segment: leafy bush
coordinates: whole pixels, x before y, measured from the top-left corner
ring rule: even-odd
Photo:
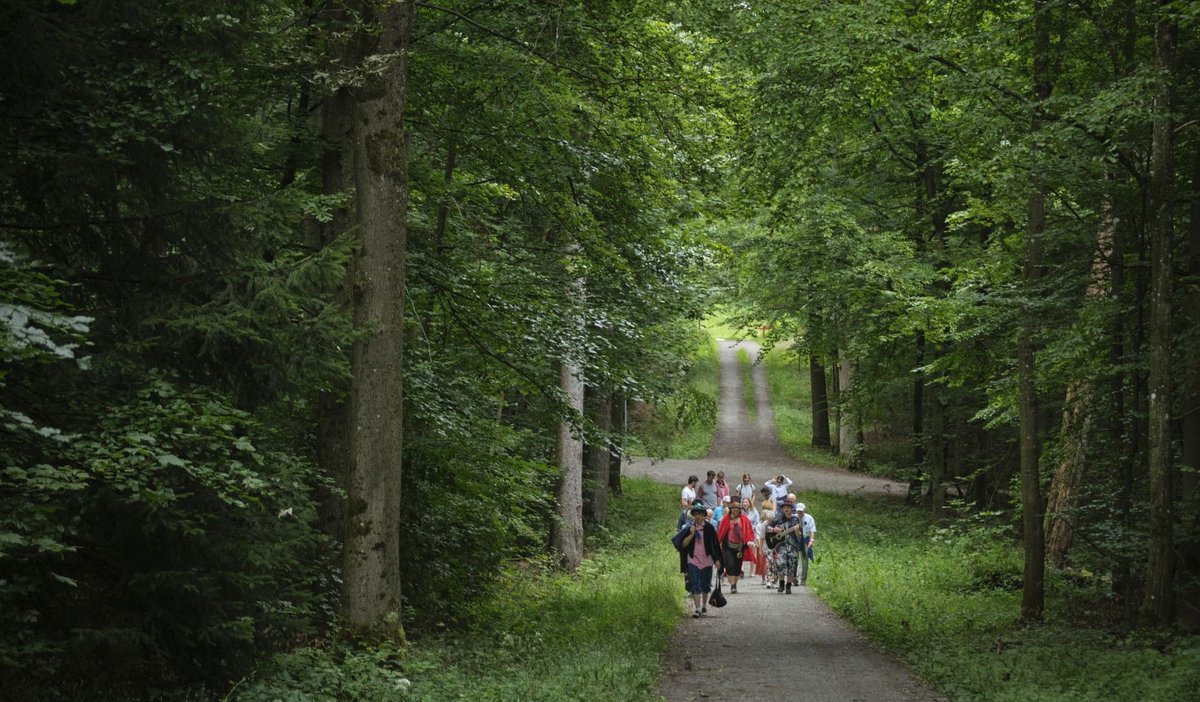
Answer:
[[[6,612],[23,613],[23,629],[4,643],[8,665],[22,668],[27,682],[20,694],[48,700],[63,678],[84,680],[119,697],[122,684],[151,685],[157,680],[202,681],[218,686],[244,672],[255,651],[313,633],[325,594],[319,573],[328,569],[326,540],[312,527],[317,514],[308,486],[318,482],[313,464],[275,445],[275,440],[246,413],[233,408],[216,392],[181,389],[161,375],[127,397],[107,393],[104,405],[73,404],[79,419],[68,438],[25,455],[6,453],[6,476],[21,476],[23,482],[6,481],[0,504],[9,519],[3,524],[5,577],[0,593]],[[32,511],[43,515],[41,522],[20,524],[20,515]]]
[[[386,701],[412,699],[408,694],[410,683],[400,671],[400,653],[390,648],[359,649],[340,644],[332,649],[304,648],[275,656],[252,681],[235,686],[231,696],[240,702],[307,702]]]
[[[700,334],[698,338],[695,355],[684,382],[676,393],[657,403],[644,405],[640,411],[631,411],[630,420],[633,442],[630,449],[655,456],[679,458],[698,458],[706,455],[715,432],[719,386],[719,367],[715,343],[708,334]]]

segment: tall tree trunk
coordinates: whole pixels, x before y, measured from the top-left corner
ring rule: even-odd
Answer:
[[[609,440],[612,424],[611,392],[589,386],[585,391],[585,405],[588,418],[597,430],[597,435],[588,439],[585,445],[584,515],[587,520],[595,524],[603,525],[607,523],[609,496],[609,475],[611,450]]]
[[[812,424],[813,428],[812,441],[813,446],[827,448],[831,446],[829,408],[829,399],[826,378],[826,370],[815,355],[810,355],[809,364],[812,404]]]
[[[1018,344],[1019,414],[1020,437],[1019,445],[1024,552],[1022,618],[1031,621],[1041,620],[1044,610],[1044,582],[1045,554],[1043,504],[1039,471],[1041,429],[1039,425],[1039,408],[1036,391],[1036,363],[1034,341],[1036,314],[1026,314]],[[1042,276],[1043,242],[1045,219],[1045,184],[1035,174],[1032,193],[1028,204],[1027,245],[1023,278],[1026,284],[1026,295],[1036,295],[1035,288]],[[1036,0],[1034,4],[1035,19],[1033,92],[1036,103],[1044,102],[1051,94],[1050,63],[1050,20],[1045,1]],[[1033,138],[1038,139],[1042,120],[1035,111],[1032,126]]]
[[[930,473],[930,507],[934,515],[940,516],[945,506],[945,498],[948,480],[948,470],[947,461],[948,455],[945,426],[946,406],[935,388],[930,403],[930,453],[929,457]]]
[[[565,417],[559,424],[556,461],[561,474],[557,486],[557,517],[551,528],[551,549],[561,568],[572,572],[577,570],[582,561],[584,537],[583,520],[583,441],[573,421]],[[582,366],[575,356],[577,349],[566,349],[560,365],[560,387],[571,411],[581,427],[584,408],[584,382]],[[584,293],[584,279],[580,278],[572,282],[568,296],[574,303],[581,303]],[[578,249],[578,245],[572,244],[567,246],[566,255],[568,262]],[[576,323],[581,329],[584,321],[577,317]]]
[[[1110,387],[1110,431],[1115,443],[1108,453],[1115,457],[1112,467],[1114,481],[1118,488],[1113,501],[1114,520],[1118,524],[1122,535],[1130,533],[1133,523],[1134,473],[1140,435],[1135,418],[1138,413],[1128,408],[1140,406],[1139,393],[1141,373],[1130,357],[1140,352],[1141,265],[1134,276],[1135,297],[1131,305],[1126,291],[1128,278],[1126,256],[1136,251],[1140,260],[1143,254],[1136,243],[1140,238],[1133,225],[1134,217],[1128,215],[1117,220],[1110,266],[1112,277],[1112,289],[1117,309],[1126,310],[1113,320],[1112,343],[1109,356],[1112,367],[1132,369],[1125,374],[1114,374]],[[1132,557],[1126,549],[1118,553],[1113,570],[1113,590],[1118,599],[1123,625],[1129,630],[1135,622],[1135,588]],[[1122,0],[1122,32],[1120,73],[1127,75],[1137,69],[1136,47],[1138,36],[1138,0]]]
[[[559,422],[557,449],[557,464],[561,473],[557,488],[557,517],[551,528],[551,549],[561,567],[568,571],[575,571],[582,562],[583,547],[582,495],[583,473],[583,444],[571,422],[565,419]],[[560,387],[567,398],[570,408],[581,417],[584,409],[584,387],[580,369],[576,363],[564,360],[560,365]]]
[[[324,142],[321,164],[323,194],[338,195],[351,191],[351,136],[354,102],[349,88],[341,88],[325,98],[321,107],[321,135]],[[322,470],[342,492],[349,488],[350,460],[349,408],[345,395],[348,388],[321,392],[318,404],[318,423],[317,461]],[[335,208],[329,221],[313,227],[311,247],[315,249],[327,247],[353,227],[353,211],[349,206]],[[323,528],[341,544],[345,542],[345,504],[342,496],[331,490],[322,494],[320,512]],[[349,305],[349,280],[345,282],[336,295],[338,305]],[[350,57],[331,56],[331,64],[335,66]],[[342,31],[343,27],[333,26],[331,31]]]
[[[841,450],[840,442],[842,435],[842,429],[843,413],[841,409],[842,394],[840,374],[838,368],[838,361],[839,351],[834,349],[831,356],[832,366],[829,400],[829,405],[833,422],[832,443],[831,447],[835,453],[840,454]]]
[[[1180,499],[1183,504],[1192,503],[1200,486],[1200,366],[1193,351],[1192,361],[1183,380],[1184,394],[1181,404],[1180,436],[1181,442],[1181,463],[1186,469],[1180,479]],[[1181,592],[1178,616],[1179,622],[1186,631],[1200,631],[1200,536],[1200,512],[1191,515],[1193,540],[1181,546],[1181,559],[1178,565],[1180,580],[1184,585]],[[1194,280],[1200,279],[1200,151],[1194,155],[1189,227],[1187,274]],[[1188,296],[1187,328],[1200,328],[1200,286],[1193,285]]]
[[[1066,566],[1075,528],[1074,516],[1078,495],[1088,464],[1089,440],[1096,408],[1095,397],[1095,378],[1090,375],[1073,380],[1067,389],[1060,434],[1063,443],[1062,456],[1051,483],[1046,509],[1047,551],[1048,560],[1054,567],[1062,568]],[[1101,207],[1101,223],[1097,230],[1097,254],[1092,265],[1090,282],[1085,293],[1085,305],[1091,306],[1114,294],[1107,287],[1112,278],[1110,267],[1115,238],[1116,222],[1111,194],[1106,191]]]
[[[615,392],[612,397],[611,429],[614,439],[609,458],[610,463],[608,475],[609,479],[609,492],[613,495],[620,495],[622,491],[621,478],[623,459],[623,449],[627,427],[627,400],[624,392]]]
[[[911,504],[917,505],[922,503],[922,478],[927,455],[927,443],[929,439],[925,429],[926,380],[923,368],[926,363],[926,338],[924,332],[918,332],[916,338],[916,363],[912,391],[912,422],[913,476],[910,480],[906,499]]]
[[[1171,324],[1173,218],[1174,214],[1173,176],[1173,121],[1171,116],[1177,28],[1168,18],[1170,0],[1159,0],[1160,15],[1155,34],[1156,60],[1158,72],[1154,110],[1150,182],[1153,208],[1151,238],[1151,306],[1148,431],[1150,532],[1146,587],[1140,613],[1143,624],[1165,624],[1171,622],[1173,611],[1173,563],[1174,479],[1170,416],[1172,391],[1171,364],[1172,345]]]
[[[915,339],[916,351],[916,360],[912,390],[912,435],[913,465],[919,467],[924,464],[926,451],[926,442],[924,422],[925,402],[925,377],[923,369],[925,363],[926,341],[924,332],[918,332]]]
[[[1123,534],[1128,533],[1132,520],[1133,468],[1136,445],[1133,427],[1127,412],[1127,375],[1116,373],[1110,382],[1110,415],[1109,430],[1113,443],[1107,452],[1114,457],[1112,464],[1112,476],[1118,488],[1113,501],[1114,518]],[[1125,297],[1126,273],[1125,256],[1130,247],[1130,226],[1123,221],[1118,221],[1110,263],[1112,288],[1118,309],[1126,308]],[[1133,594],[1132,561],[1127,554],[1118,554],[1113,571],[1113,589],[1121,605],[1122,618],[1126,627],[1131,626],[1133,618]],[[1133,346],[1131,330],[1134,313],[1131,309],[1128,313],[1118,314],[1112,323],[1112,343],[1109,353],[1110,364],[1115,368],[1130,367],[1127,350]]]
[[[408,49],[414,10],[412,0],[383,7],[367,5],[360,9],[369,23],[378,23],[378,34],[362,39],[360,59],[385,59],[384,66],[364,85],[353,89],[354,117],[350,132],[357,246],[350,273],[355,327],[362,333],[353,350],[350,398],[350,469],[347,492],[342,601],[344,620],[351,631],[363,636],[402,639],[400,566],[399,561],[402,442],[402,355],[408,177],[408,149],[404,128]]]

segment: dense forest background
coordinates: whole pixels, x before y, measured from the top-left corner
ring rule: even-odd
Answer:
[[[269,654],[336,638],[402,641],[454,623],[507,558],[542,558],[570,572],[581,563],[585,530],[602,530],[619,476],[630,403],[668,410],[676,422],[707,408],[680,385],[712,304],[725,301],[738,324],[789,345],[814,388],[814,443],[837,451],[848,466],[885,470],[910,482],[910,500],[946,516],[987,513],[1012,526],[1025,551],[1022,614],[1032,622],[1044,616],[1044,568],[1062,569],[1105,590],[1114,627],[1200,627],[1200,162],[1195,1],[827,2],[425,2],[10,0],[0,8],[0,648],[4,699],[208,689],[219,695]]]

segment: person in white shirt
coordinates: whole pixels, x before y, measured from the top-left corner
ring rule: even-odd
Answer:
[[[815,539],[816,527],[814,518],[806,512],[806,505],[799,502],[796,506],[796,511],[801,520],[801,535],[803,542],[803,546],[799,555],[800,565],[799,563],[800,573],[799,583],[802,587],[806,584],[809,563],[812,559],[813,547]]]
[[[772,491],[772,499],[777,506],[786,501],[790,486],[794,482],[780,473],[774,478],[765,482],[764,487],[769,487]]]
[[[752,499],[755,497],[757,486],[753,484],[749,473],[744,473],[742,477],[742,481],[735,487],[736,497],[740,500],[748,498]]]
[[[696,475],[689,476],[687,484],[681,489],[681,507],[688,510],[696,500],[696,489],[699,479]]]

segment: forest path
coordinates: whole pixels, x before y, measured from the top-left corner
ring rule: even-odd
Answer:
[[[803,699],[815,702],[905,702],[941,700],[896,660],[880,652],[804,587],[793,588],[793,595],[781,594],[764,586],[756,575],[742,580],[737,594],[727,592],[728,605],[721,609],[709,608],[708,616],[681,621],[668,650],[659,692],[670,702],[706,699]],[[690,473],[703,477],[708,469],[724,470],[731,481],[738,482],[743,472],[750,472],[756,484],[779,473],[791,478],[801,501],[805,491],[905,495],[906,486],[890,481],[807,465],[789,459],[778,439],[770,406],[764,367],[754,365],[756,421],[751,424],[743,398],[741,368],[736,355],[740,344],[756,357],[757,343],[720,341],[721,381],[717,432],[708,457],[700,460],[671,460],[654,463],[640,458],[624,471],[626,475],[641,475],[682,487]],[[809,586],[820,588],[820,561],[810,567]]]

